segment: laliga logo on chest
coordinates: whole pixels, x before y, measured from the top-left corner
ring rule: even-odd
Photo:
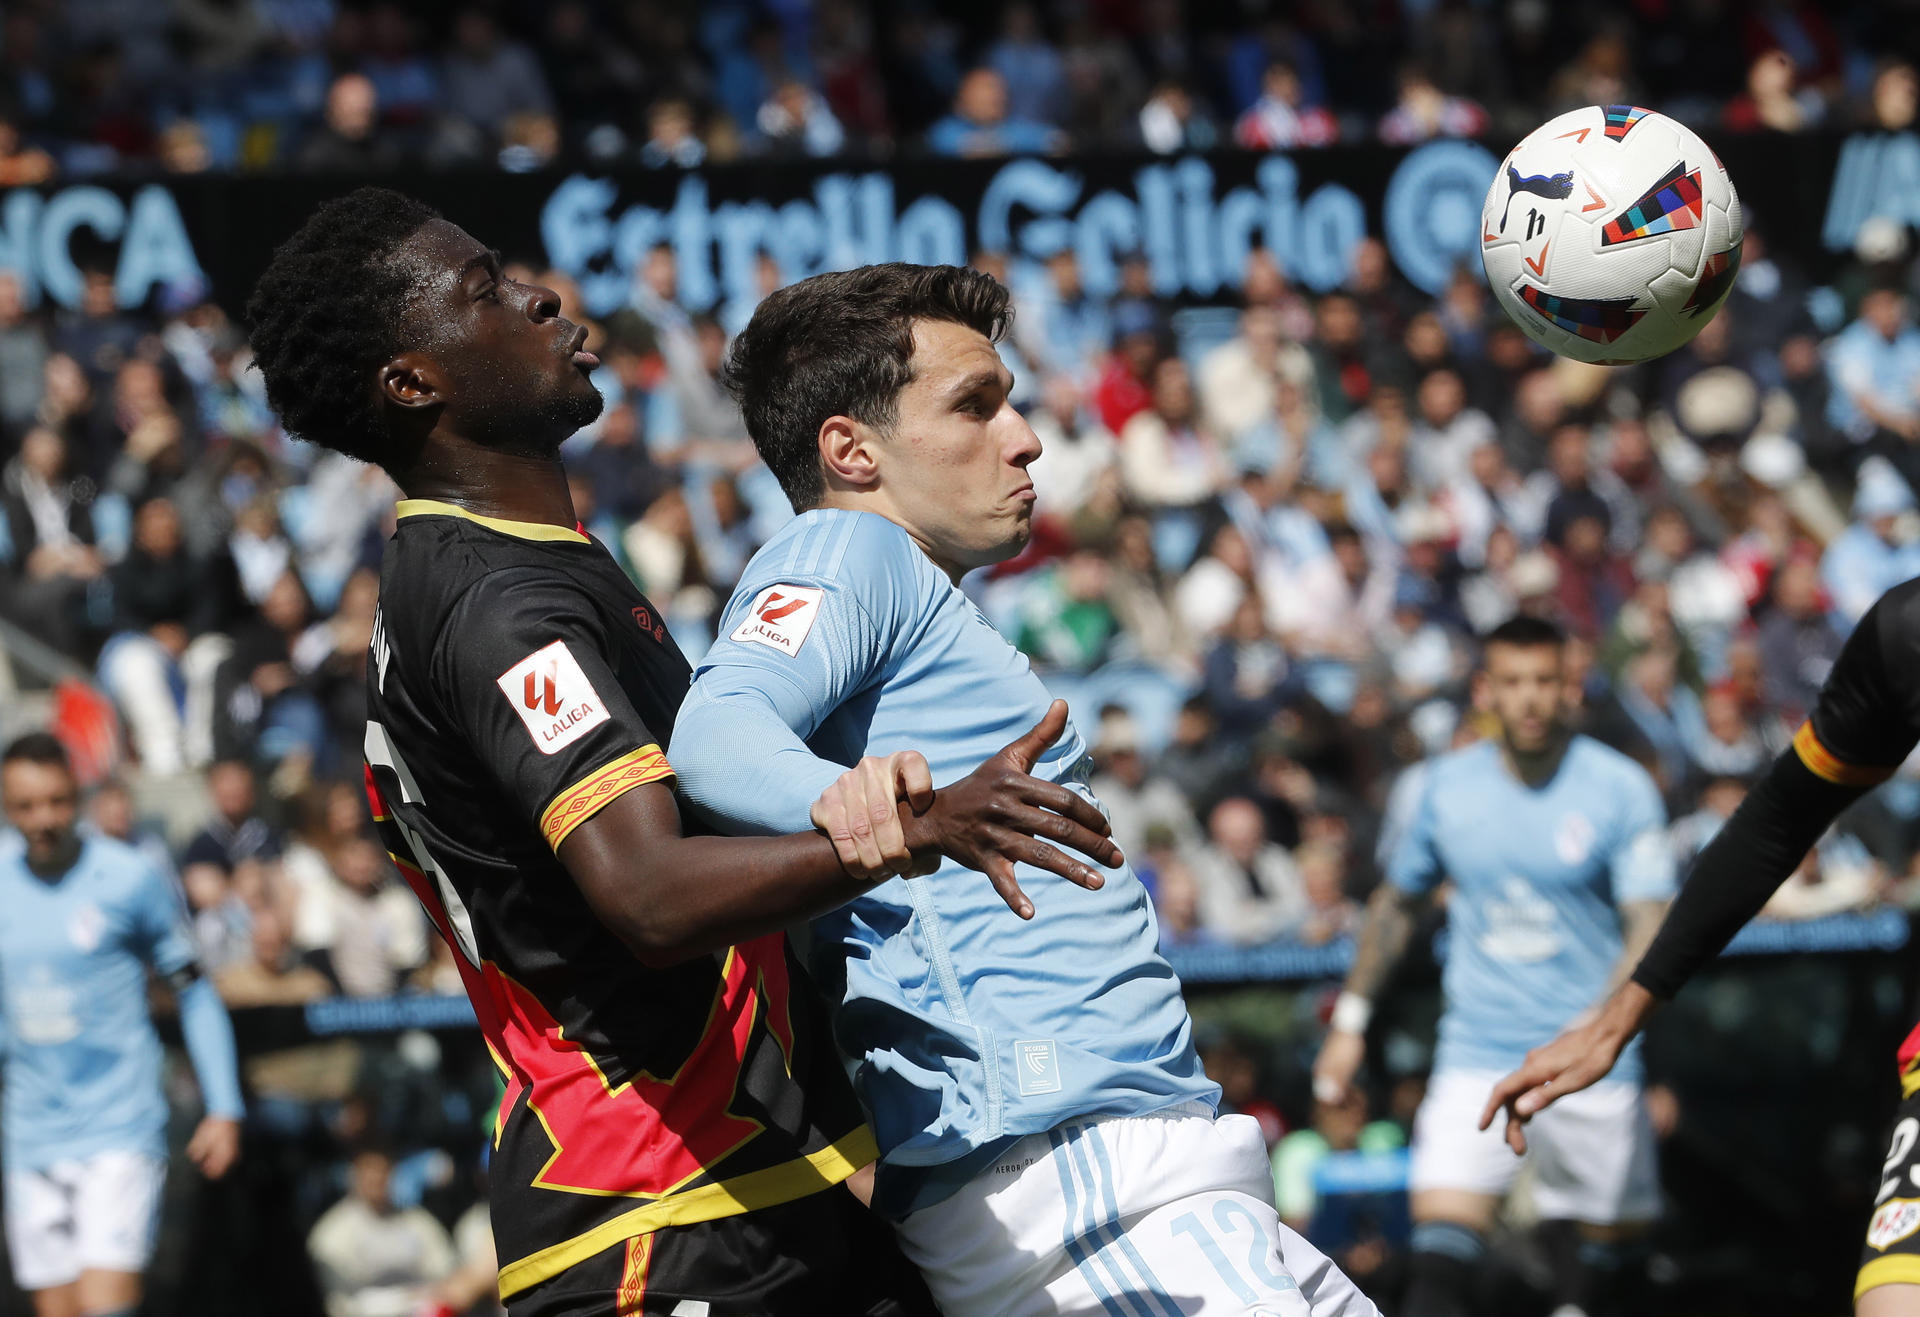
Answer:
[[[820,588],[785,585],[775,585],[762,590],[753,600],[743,621],[729,634],[732,641],[762,644],[777,649],[791,657],[798,654],[818,616],[823,593]]]
[[[555,641],[523,659],[498,678],[497,684],[523,722],[540,752],[551,755],[571,744],[610,717],[606,707],[564,641]]]

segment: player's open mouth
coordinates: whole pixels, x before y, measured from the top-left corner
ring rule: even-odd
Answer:
[[[598,356],[582,349],[588,334],[586,326],[580,326],[575,329],[566,346],[570,350],[572,363],[583,370],[590,370],[601,364]]]

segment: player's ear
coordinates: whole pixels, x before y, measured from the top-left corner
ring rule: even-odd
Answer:
[[[829,484],[839,483],[856,488],[869,488],[878,482],[878,467],[874,433],[868,426],[848,416],[834,414],[822,423],[818,438],[819,452]]]
[[[383,400],[394,405],[410,408],[427,407],[444,401],[443,389],[444,383],[436,364],[421,353],[402,353],[381,368],[377,379]]]

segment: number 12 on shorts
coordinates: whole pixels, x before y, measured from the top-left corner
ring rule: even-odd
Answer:
[[[1255,1216],[1245,1205],[1228,1198],[1214,1202],[1211,1214],[1222,1238],[1216,1237],[1195,1211],[1186,1212],[1169,1223],[1172,1233],[1189,1237],[1231,1292],[1244,1303],[1255,1304],[1261,1297],[1261,1288],[1270,1293],[1299,1293],[1298,1283],[1272,1262],[1273,1243]],[[1227,1253],[1227,1246],[1245,1249],[1245,1271],[1236,1266]],[[1243,1243],[1240,1239],[1243,1223],[1250,1238]]]

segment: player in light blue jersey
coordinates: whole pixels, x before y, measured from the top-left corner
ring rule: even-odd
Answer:
[[[749,564],[679,716],[670,750],[687,801],[724,831],[780,833],[817,825],[834,837],[851,869],[891,855],[900,874],[813,922],[812,967],[833,1006],[835,1034],[880,1145],[875,1197],[949,1317],[1058,1314],[1362,1316],[1377,1311],[1324,1257],[1279,1224],[1262,1136],[1249,1117],[1215,1118],[1218,1091],[1198,1062],[1178,981],[1157,950],[1157,927],[1143,886],[1125,867],[1082,891],[1028,864],[998,875],[1015,908],[951,863],[916,870],[900,843],[895,794],[925,767],[935,787],[951,782],[1046,716],[1063,729],[1030,772],[1088,797],[1088,750],[1027,664],[957,586],[968,570],[1012,557],[1029,539],[1036,436],[1007,400],[1013,381],[994,348],[1008,321],[1005,289],[975,270],[887,265],[812,278],[769,296],[734,346],[729,371],[754,440],[799,513]]]
[[[1356,955],[1314,1073],[1317,1098],[1342,1100],[1362,1063],[1371,1004],[1407,946],[1419,907],[1443,880],[1452,883],[1439,1044],[1428,1092],[1416,1120],[1411,1181],[1415,1255],[1402,1317],[1466,1317],[1481,1310],[1472,1293],[1493,1213],[1521,1167],[1498,1132],[1479,1131],[1480,1105],[1490,1084],[1622,982],[1650,941],[1676,886],[1660,794],[1644,768],[1595,740],[1568,733],[1560,719],[1564,638],[1551,623],[1520,616],[1489,633],[1475,695],[1497,718],[1500,734],[1417,765],[1411,795],[1397,789],[1382,883],[1358,935]],[[1552,1108],[1568,1117],[1552,1129],[1535,1120],[1535,1202],[1555,1248],[1561,1317],[1614,1317],[1625,1310],[1636,1269],[1630,1247],[1659,1209],[1655,1156],[1636,1053],[1604,1084]]]
[[[34,1295],[37,1317],[130,1317],[140,1301],[141,1275],[151,1254],[166,1165],[167,1104],[161,1085],[162,1050],[146,1007],[149,970],[169,981],[176,993],[185,1037],[207,1110],[188,1145],[188,1156],[209,1178],[223,1176],[238,1154],[241,1093],[230,1021],[210,981],[200,977],[184,907],[174,887],[130,846],[76,829],[77,788],[63,748],[45,732],[19,737],[0,757],[0,799],[20,841],[0,849],[0,1074],[4,1079],[0,1134],[4,1141],[6,1237],[16,1281]]]

